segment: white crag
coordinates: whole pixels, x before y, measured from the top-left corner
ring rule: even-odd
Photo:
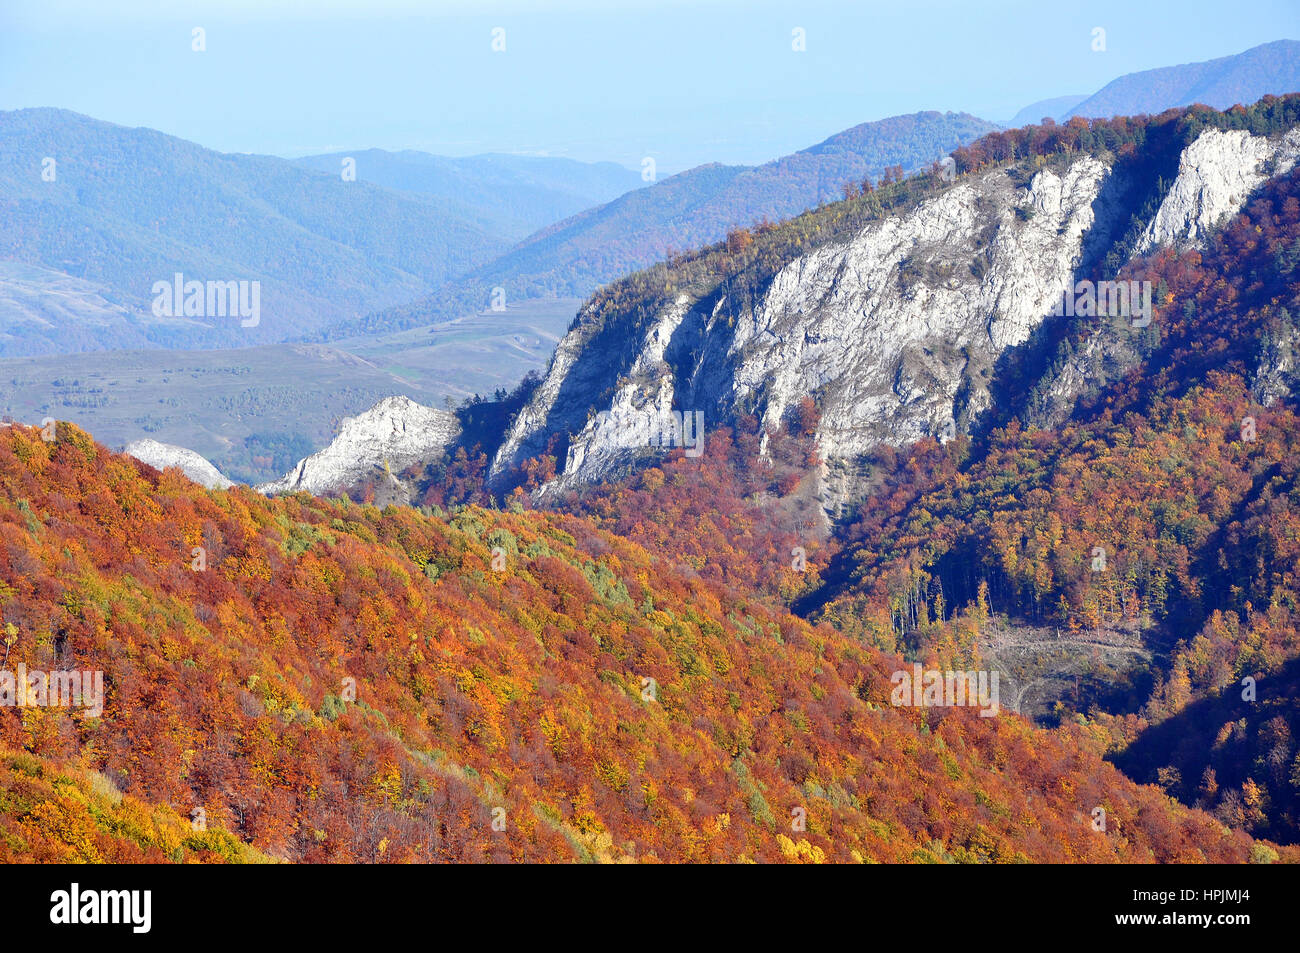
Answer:
[[[1248,196],[1268,178],[1290,171],[1300,154],[1300,130],[1294,129],[1279,139],[1255,136],[1246,131],[1207,129],[1183,151],[1176,180],[1137,244],[1137,253],[1146,253],[1159,246],[1200,247],[1210,233],[1242,208]]]
[[[545,381],[514,423],[494,463],[495,474],[544,448],[547,427],[573,432],[560,482],[597,480],[646,451],[644,439],[617,423],[678,411],[704,411],[706,430],[739,409],[756,409],[770,427],[807,395],[818,392],[823,410],[819,440],[826,456],[857,454],[882,440],[901,445],[928,434],[947,439],[988,404],[986,373],[1002,349],[1023,342],[1072,281],[1086,234],[1098,213],[1110,213],[1100,190],[1110,170],[1096,158],[1084,157],[1059,174],[1045,168],[1019,186],[1004,169],[963,182],[905,214],[873,222],[848,241],[823,246],[781,268],[753,308],[732,319],[726,298],[681,296],[634,331],[634,355],[599,406],[592,400],[608,387],[601,377],[620,357],[581,320],[561,344]]]
[[[459,435],[459,423],[453,414],[418,404],[402,395],[384,399],[362,414],[344,421],[335,439],[324,449],[298,462],[293,470],[278,480],[259,485],[256,489],[266,494],[302,491],[318,495],[344,491],[387,469],[395,473],[414,463],[431,460],[441,454]]]
[[[626,457],[662,440],[663,426],[674,410],[674,390],[671,373],[663,373],[665,351],[673,335],[690,308],[690,297],[681,294],[674,304],[660,313],[644,335],[642,347],[635,359],[629,377],[642,382],[640,387],[627,386],[617,390],[606,413],[594,415],[569,447],[563,473],[603,473],[618,466]]]
[[[1124,231],[1132,211],[1120,203],[1129,187],[1098,157],[1081,153],[1065,166],[1045,166],[1032,173],[1002,168],[966,178],[904,213],[871,222],[851,237],[824,245],[789,262],[743,308],[727,298],[723,287],[674,295],[655,313],[606,312],[598,299],[588,304],[558,348],[546,377],[514,421],[493,463],[491,477],[505,484],[511,467],[545,450],[554,433],[571,435],[561,473],[548,489],[598,480],[664,452],[627,421],[652,421],[674,412],[703,411],[706,431],[741,413],[755,413],[771,429],[806,396],[815,395],[822,412],[817,441],[831,471],[825,483],[840,485],[857,457],[882,442],[901,447],[929,435],[944,441],[963,431],[991,404],[989,386],[997,362],[1007,349],[1025,342],[1074,283]],[[1240,132],[1206,131],[1184,150],[1179,175],[1147,231],[1146,246],[1196,243],[1242,205],[1266,177],[1290,170],[1300,152],[1300,132],[1269,140]]]
[[[170,467],[178,469],[189,479],[209,489],[225,489],[235,485],[206,459],[197,453],[186,448],[164,443],[151,439],[142,439],[131,442],[123,448],[123,452],[159,470],[164,470]]]
[[[955,436],[963,410],[975,414],[988,405],[986,370],[1004,349],[1023,342],[1070,285],[1107,167],[1090,157],[1075,163],[1064,176],[1041,170],[1025,189],[1013,190],[1002,172],[960,185],[923,204],[910,215],[873,224],[847,244],[825,247],[788,265],[776,277],[750,319],[738,325],[727,356],[736,364],[730,403],[762,406],[764,424],[771,429],[806,395],[824,388],[819,442],[827,457],[848,456],[882,441],[902,446],[928,435],[944,439]]]

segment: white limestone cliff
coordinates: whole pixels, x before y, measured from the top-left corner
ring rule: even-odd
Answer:
[[[317,495],[342,492],[387,469],[396,472],[414,463],[429,460],[444,452],[459,434],[459,424],[454,414],[421,405],[403,396],[394,396],[382,400],[360,415],[345,420],[333,441],[322,450],[302,460],[284,477],[258,486],[260,493],[269,494],[303,491]]]
[[[1136,251],[1142,255],[1160,246],[1197,247],[1228,218],[1240,211],[1249,195],[1268,178],[1289,171],[1300,156],[1300,130],[1295,129],[1278,138],[1255,136],[1246,131],[1209,129],[1201,133],[1182,153],[1177,177],[1137,244]]]
[[[209,461],[197,453],[186,448],[164,443],[151,439],[142,439],[131,442],[123,448],[123,452],[159,470],[163,470],[172,467],[179,469],[189,479],[209,489],[225,489],[235,485]]]
[[[740,412],[757,412],[769,428],[808,394],[816,394],[822,411],[817,441],[828,462],[848,461],[881,442],[902,446],[929,435],[943,440],[968,429],[989,404],[992,369],[1007,349],[1025,342],[1072,285],[1079,269],[1122,229],[1133,210],[1119,206],[1124,182],[1112,182],[1111,166],[1086,153],[1064,166],[1041,168],[1027,180],[1005,168],[967,178],[909,210],[871,223],[850,238],[824,245],[785,264],[749,308],[737,309],[716,293],[677,294],[654,315],[621,317],[617,333],[606,333],[604,316],[590,303],[559,346],[545,378],[513,422],[492,464],[492,478],[501,480],[521,461],[544,450],[553,433],[572,434],[560,474],[550,488],[603,479],[624,467],[662,452],[645,433],[673,413],[703,411],[707,429]],[[1274,138],[1210,129],[1197,136],[1180,157],[1180,172],[1142,236],[1138,250],[1199,244],[1236,211],[1267,178],[1291,170],[1300,154],[1300,129]]]

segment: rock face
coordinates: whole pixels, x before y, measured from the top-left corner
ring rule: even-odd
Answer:
[[[598,407],[593,400],[607,387],[600,374],[611,360],[581,319],[561,344],[545,381],[515,421],[493,465],[497,473],[542,449],[548,431],[567,428],[572,434],[561,482],[598,480],[646,451],[645,427],[627,426],[626,420],[660,421],[674,409],[703,412],[707,428],[741,410],[754,410],[771,427],[806,395],[818,393],[823,410],[819,441],[826,457],[847,457],[882,441],[903,445],[924,436],[951,437],[987,405],[989,372],[1002,349],[1023,342],[1070,285],[1097,215],[1112,215],[1103,187],[1110,170],[1097,159],[1086,156],[1059,173],[1044,169],[1022,184],[1004,169],[961,183],[905,214],[874,222],[846,242],[824,246],[785,265],[741,321],[726,320],[725,298],[694,299],[684,294],[634,330],[638,354]]]
[[[1143,255],[1165,245],[1183,249],[1204,247],[1215,230],[1241,210],[1251,193],[1271,177],[1288,173],[1300,158],[1300,129],[1293,129],[1280,137],[1266,138],[1239,130],[1223,131],[1212,129],[1204,131],[1180,156],[1178,174],[1134,248]],[[1044,407],[1030,417],[1037,426],[1057,426],[1068,415],[1076,397],[1103,385],[1141,360],[1132,334],[1118,333],[1113,325],[1099,324],[1077,352],[1069,355],[1061,372],[1054,379],[1045,380]],[[1261,357],[1252,385],[1256,398],[1265,404],[1291,394],[1294,383],[1294,328],[1284,329]]]
[[[818,440],[827,457],[846,457],[881,441],[902,446],[928,435],[946,439],[988,405],[987,372],[1003,349],[1023,342],[1070,285],[1108,168],[1090,157],[1075,163],[1063,176],[1042,170],[1024,188],[1016,188],[1003,171],[960,185],[922,205],[909,216],[884,220],[845,245],[824,248],[783,268],[749,320],[738,325],[725,357],[713,353],[700,362],[686,405],[730,384],[729,404],[763,407],[762,421],[771,428],[806,395],[821,389],[823,414]],[[737,367],[729,382],[716,373],[729,362]]]
[[[553,434],[570,434],[563,469],[549,489],[603,479],[658,452],[653,434],[671,431],[681,418],[702,411],[707,430],[743,412],[756,414],[771,428],[806,395],[815,395],[822,411],[817,441],[831,468],[851,468],[853,459],[881,442],[902,446],[928,435],[944,440],[965,431],[991,403],[989,386],[998,357],[1029,338],[1083,271],[1098,262],[1133,214],[1122,199],[1131,183],[1096,156],[1083,154],[1064,166],[1045,167],[1032,174],[1006,168],[967,178],[904,213],[870,223],[850,238],[821,246],[783,266],[749,307],[730,307],[723,287],[678,295],[655,313],[605,315],[589,304],[558,348],[546,377],[511,425],[492,465],[492,479],[505,483],[512,467],[545,450]],[[1264,178],[1290,169],[1300,152],[1300,132],[1271,140],[1241,132],[1205,131],[1183,151],[1178,175],[1142,239],[1146,249],[1162,244],[1194,245],[1242,205]]]
[[[1284,310],[1285,317],[1277,333],[1266,336],[1251,381],[1252,396],[1264,406],[1271,406],[1278,400],[1292,399],[1300,390],[1300,330]]]
[[[1292,130],[1279,140],[1252,135],[1245,131],[1208,129],[1183,151],[1177,177],[1157,212],[1139,240],[1136,251],[1143,254],[1161,245],[1189,247],[1201,244],[1214,229],[1240,210],[1249,194],[1271,176],[1283,174],[1291,169],[1300,155],[1300,130]]]
[[[182,471],[187,478],[209,489],[225,489],[235,485],[206,459],[192,450],[150,439],[141,439],[128,444],[122,449],[125,453],[159,470],[173,467]]]
[[[459,435],[459,423],[453,414],[418,404],[405,397],[397,396],[384,399],[362,414],[345,420],[337,436],[326,448],[298,462],[294,469],[278,480],[259,485],[256,489],[268,495],[301,491],[321,495],[346,491],[371,478],[378,479],[416,463],[431,460],[446,451]]]

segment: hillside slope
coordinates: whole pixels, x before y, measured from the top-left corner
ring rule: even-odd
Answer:
[[[1170,108],[1202,104],[1221,109],[1254,102],[1266,95],[1283,95],[1300,91],[1300,41],[1279,40],[1251,48],[1241,53],[1206,61],[1148,70],[1121,76],[1064,113],[1062,121],[1073,117],[1104,118],[1126,115],[1156,114]]]
[[[604,289],[585,306],[543,380],[508,414],[505,441],[480,443],[496,460],[487,484],[506,497],[582,514],[718,584],[793,610],[887,651],[1001,670],[1015,708],[1045,724],[1075,725],[1117,764],[1237,828],[1292,843],[1300,839],[1297,799],[1297,558],[1300,361],[1300,173],[1296,167],[1300,96],[1221,113],[1199,108],[1151,117],[998,133],[957,152],[957,183],[922,176],[690,254]],[[1149,313],[1051,313],[1062,289],[1104,281],[1150,283]],[[449,483],[477,493],[488,470],[468,458]],[[686,447],[670,423],[700,411],[705,424]],[[885,362],[884,385],[863,400],[868,368]],[[428,501],[454,501],[431,482]]]
[[[763,418],[761,401],[713,417],[702,455],[650,446],[645,436],[607,445],[625,451],[624,469],[602,465],[585,437],[620,421],[592,416],[568,446],[554,433],[513,479],[554,508],[585,515],[718,583],[766,599],[886,651],[1001,671],[1010,706],[1044,724],[1073,726],[1133,777],[1211,811],[1227,825],[1288,843],[1300,841],[1300,750],[1292,727],[1299,721],[1300,489],[1296,479],[1300,450],[1300,329],[1300,169],[1254,164],[1255,135],[1216,122],[1263,123],[1270,109],[1288,130],[1294,97],[1222,116],[1193,112],[1155,120],[1138,133],[1148,145],[1163,141],[1178,172],[1127,221],[1115,248],[1128,251],[1116,279],[1150,281],[1154,304],[1146,329],[1104,314],[1049,315],[1023,342],[1006,348],[987,381],[988,405],[966,433],[866,442],[844,470],[847,494],[824,465],[838,453],[823,418],[840,392],[811,387],[784,413]],[[590,307],[607,328],[645,320],[647,349],[619,361],[589,359],[590,336],[556,359],[572,396],[599,394],[616,410],[621,393],[654,399],[686,375],[655,377],[652,357],[672,352],[654,303],[664,292],[655,275],[643,275]],[[676,287],[697,295],[727,259],[720,249],[677,263]],[[765,348],[827,336],[805,330],[822,316],[806,307]],[[779,229],[754,241],[769,241],[761,274],[785,273],[791,257]],[[974,145],[960,162],[978,176],[1001,136]],[[791,272],[817,290],[818,256],[847,246],[831,242]],[[535,391],[532,404],[559,406],[567,385],[549,380]],[[849,234],[872,234],[845,207],[837,210]],[[830,208],[801,232],[836,231]],[[1239,211],[1222,220],[1218,198],[1233,193]],[[515,420],[516,432],[538,426],[527,405]],[[1191,235],[1205,209],[1218,224]],[[830,493],[832,525],[815,504]],[[936,185],[919,206],[949,194]]]
[[[97,772],[129,799],[186,817],[201,807],[208,821],[272,857],[306,861],[552,860],[1246,861],[1275,859],[1279,852],[1125,779],[1069,731],[1045,732],[1012,715],[890,705],[890,676],[902,661],[720,590],[579,518],[464,508],[449,516],[292,497],[269,501],[244,488],[213,492],[108,451],[68,424],[50,441],[22,426],[0,430],[0,603],[10,664],[37,670],[98,669],[105,682],[103,715],[35,704],[0,708],[0,747],[39,756],[60,772]],[[22,835],[5,850],[22,858],[78,852],[75,835],[35,799],[0,798],[0,823]]]
[[[545,379],[512,424],[493,461],[492,480],[507,489],[523,462],[544,452],[555,455],[556,486],[597,482],[658,455],[652,431],[675,413],[700,414],[708,426],[720,426],[751,413],[773,430],[808,396],[819,403],[818,446],[828,465],[824,488],[829,508],[858,493],[857,459],[883,442],[895,446],[971,433],[1007,390],[1016,362],[1059,324],[1052,313],[1077,296],[1115,282],[1134,251],[1195,246],[1270,177],[1284,177],[1300,157],[1300,97],[1288,97],[1238,112],[1175,111],[1150,120],[1096,121],[995,133],[954,153],[962,175],[952,184],[935,175],[918,176],[773,226],[733,235],[728,241],[629,277],[592,296],[557,349]],[[1150,335],[1140,285],[1130,313],[1107,315],[1127,327],[1130,344]],[[1014,381],[1027,390],[1037,382],[1027,374]]]
[[[1139,781],[1157,782],[1186,802],[1212,809],[1225,823],[1289,843],[1300,841],[1300,748],[1292,732],[1300,717],[1300,576],[1300,510],[1297,346],[1300,342],[1300,171],[1273,180],[1203,251],[1163,251],[1142,263],[1162,302],[1152,321],[1159,333],[1137,348],[1106,322],[1083,318],[1062,331],[1032,383],[1011,387],[990,431],[972,442],[925,443],[897,456],[882,452],[871,461],[876,488],[850,520],[837,555],[821,565],[825,584],[803,600],[804,612],[876,644],[921,652],[942,644],[971,646],[987,659],[1002,655],[1046,722],[1086,718],[1105,733],[1114,760]],[[1111,648],[1150,653],[1149,664],[1120,666]],[[991,612],[1006,617],[1002,627],[980,623]]]

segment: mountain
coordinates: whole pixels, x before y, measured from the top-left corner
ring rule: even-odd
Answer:
[[[534,297],[584,296],[603,283],[662,259],[665,255],[718,240],[730,230],[768,220],[780,220],[842,196],[845,184],[880,178],[891,166],[910,171],[932,164],[953,149],[997,127],[965,113],[925,112],[861,124],[800,152],[757,167],[707,165],[689,170],[543,229],[492,262],[424,300],[331,328],[330,337],[414,327],[488,307],[495,288],[503,290],[505,303]]]
[[[0,861],[259,861],[406,863],[417,861],[782,862],[1258,862],[1295,857],[1124,777],[1080,730],[1042,730],[1011,713],[897,704],[890,688],[913,668],[902,659],[701,579],[691,570],[574,516],[463,507],[453,514],[292,496],[269,500],[244,487],[216,493],[110,452],[72,425],[60,424],[53,440],[21,425],[0,429],[0,593],[9,665],[28,671],[100,672],[101,688],[77,705],[41,706],[33,694],[0,710]]]
[[[259,486],[257,490],[269,494],[303,491],[319,495],[349,490],[366,479],[379,480],[384,491],[401,490],[395,473],[417,463],[425,464],[442,455],[458,436],[460,429],[454,414],[422,406],[404,397],[390,397],[356,417],[345,420],[334,440],[323,450],[299,461],[293,470],[280,479]]]
[[[124,453],[159,470],[177,468],[189,479],[208,489],[227,489],[234,484],[208,461],[192,450],[148,439],[132,441],[122,449]]]
[[[363,182],[346,182],[273,157],[218,153],[148,129],[129,129],[59,109],[29,109],[0,113],[0,258],[6,260],[1,289],[12,306],[0,313],[0,356],[116,348],[242,346],[294,338],[334,322],[421,296],[457,274],[488,261],[509,244],[472,206],[434,196],[401,195]],[[169,293],[165,315],[156,315],[157,283],[172,284],[177,273],[205,284],[200,316],[183,316]],[[210,282],[240,282],[244,310],[234,315],[233,301],[207,300]]]
[[[1075,107],[1090,97],[1085,94],[1069,95],[1042,100],[1025,107],[1003,125],[1009,128],[1018,128],[1026,125],[1037,124],[1047,117],[1058,119],[1066,115]]]
[[[1042,724],[1088,737],[1130,775],[1255,836],[1300,843],[1296,786],[1299,604],[1300,448],[1300,95],[1221,113],[1202,107],[1150,117],[998,132],[956,151],[957,181],[924,174],[757,232],[749,244],[723,243],[609,285],[586,304],[543,379],[512,415],[484,479],[502,496],[581,516],[734,591],[758,594],[860,642],[955,669],[988,667],[1000,673],[1010,708]]]
[[[1279,40],[1252,48],[1241,53],[1207,61],[1143,71],[1121,76],[1064,113],[1062,120],[1076,116],[1106,118],[1122,115],[1157,114],[1167,109],[1200,103],[1220,109],[1254,102],[1266,95],[1280,95],[1300,91],[1300,41]]]
[[[643,186],[641,174],[612,162],[586,163],[564,158],[489,154],[458,158],[443,157],[412,150],[393,152],[378,149],[310,156],[294,160],[299,166],[339,176],[344,160],[353,160],[357,179],[395,191],[418,194],[461,208],[494,234],[513,243],[542,228]]]
[[[492,478],[504,482],[523,461],[543,453],[557,439],[558,485],[601,481],[636,459],[654,458],[652,432],[672,410],[699,412],[715,427],[752,412],[771,430],[811,394],[821,410],[817,444],[831,471],[826,484],[829,506],[840,505],[840,482],[854,483],[854,459],[882,442],[896,446],[968,432],[997,399],[994,377],[1010,352],[1029,341],[1077,280],[1111,281],[1132,252],[1196,241],[1237,210],[1268,177],[1287,173],[1300,153],[1294,98],[1263,104],[1245,120],[1261,132],[1227,128],[1238,120],[1206,110],[1149,126],[1149,146],[1124,158],[1122,146],[1136,135],[1105,124],[997,133],[956,154],[958,163],[978,168],[948,188],[939,177],[920,177],[805,215],[752,237],[748,245],[728,242],[613,284],[590,299],[557,349],[547,376],[515,419],[493,462]],[[997,160],[1036,149],[1044,161],[1036,165]]]

